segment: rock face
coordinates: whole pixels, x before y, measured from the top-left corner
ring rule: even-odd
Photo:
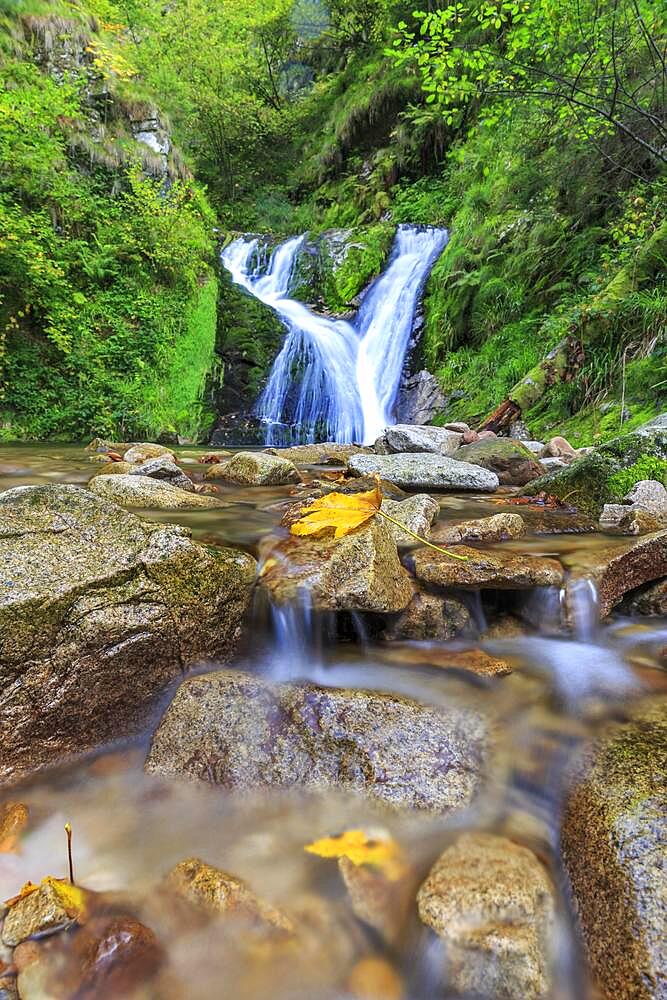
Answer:
[[[424,538],[429,538],[432,523],[439,512],[439,504],[434,498],[427,494],[419,494],[400,502],[384,499],[381,506],[383,511],[412,531]],[[418,544],[412,536],[391,522],[386,522],[398,545],[411,545]]]
[[[446,399],[435,376],[427,371],[423,370],[404,380],[400,386],[396,404],[396,417],[399,422],[410,424],[425,424],[445,407]]]
[[[600,614],[603,618],[619,603],[625,594],[647,583],[667,575],[667,530],[660,530],[634,540],[613,541],[604,549],[596,548],[584,555],[576,555],[571,561],[564,557],[573,577],[586,577],[593,580],[597,590]]]
[[[452,456],[461,443],[462,434],[452,430],[441,427],[425,426],[417,426],[406,424],[398,424],[386,428],[383,433],[376,441],[374,445],[375,452],[379,454],[412,453],[433,453],[448,456]]]
[[[376,517],[365,526],[341,538],[314,538],[287,536],[269,550],[260,579],[274,602],[281,604],[295,600],[305,592],[315,608],[322,610],[350,610],[389,613],[403,610],[412,598],[413,588],[411,578],[400,562],[395,541],[388,524]]]
[[[225,502],[213,497],[187,491],[164,481],[137,474],[118,475],[97,475],[88,483],[88,489],[100,498],[125,507],[156,510],[207,509],[218,508],[226,506]]]
[[[550,994],[550,943],[552,938],[555,906],[552,886],[546,871],[531,851],[504,837],[482,832],[464,834],[440,856],[418,893],[419,917],[443,940],[446,951],[448,986],[451,993],[493,998],[497,1000],[545,1000]]]
[[[312,685],[273,685],[237,671],[222,671],[187,679],[181,685],[156,734],[145,767],[150,772],[203,780],[229,788],[245,790],[265,786],[323,789],[335,787],[363,793],[388,805],[441,813],[468,804],[475,793],[489,748],[484,720],[473,711],[452,706],[445,711],[423,705],[403,697],[370,691],[323,688]]]
[[[353,475],[365,476],[377,473],[383,478],[408,489],[422,489],[438,491],[457,490],[492,492],[498,487],[499,481],[496,474],[480,467],[439,455],[422,453],[424,454],[365,455],[354,456],[348,460],[348,467]]]
[[[284,458],[262,452],[238,452],[228,461],[219,465],[213,465],[207,474],[207,478],[216,478],[225,479],[238,485],[259,486],[279,486],[299,482],[301,477],[294,463]]]
[[[497,473],[501,485],[522,486],[542,475],[544,470],[531,451],[520,442],[504,438],[491,438],[464,445],[455,452],[454,456],[457,460],[471,463]]]
[[[62,755],[77,752],[133,731],[142,721],[156,693],[187,666],[209,658],[225,656],[233,646],[249,599],[256,569],[252,557],[231,549],[208,549],[192,541],[186,528],[150,523],[75,486],[29,486],[0,493],[0,685],[4,693],[0,715],[0,780],[5,780],[50,763]]]
[[[587,749],[565,808],[562,832],[562,847],[591,961],[606,1000],[662,1000],[667,994],[667,939],[665,935],[665,874],[667,860],[667,701],[638,710],[631,721],[612,730]]]
[[[479,550],[458,544],[452,551],[467,556],[466,562],[455,559],[426,547],[418,549],[413,553],[417,577],[427,583],[445,587],[516,589],[523,589],[535,587],[561,587],[564,577],[563,567],[554,559],[527,556],[504,550],[489,551]]]

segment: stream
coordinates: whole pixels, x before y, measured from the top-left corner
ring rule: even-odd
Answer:
[[[440,940],[409,911],[391,939],[352,919],[345,910],[345,892],[335,865],[304,852],[305,844],[346,830],[371,829],[398,842],[416,879],[421,882],[438,855],[464,831],[490,831],[529,847],[548,868],[555,887],[556,909],[552,940],[550,993],[554,1000],[586,1000],[597,996],[577,935],[558,847],[564,780],[579,748],[612,719],[622,720],[634,700],[664,697],[667,687],[660,659],[667,641],[666,621],[612,618],[609,624],[597,624],[595,587],[579,582],[569,595],[572,624],[563,627],[561,594],[535,590],[522,596],[498,594],[482,601],[478,592],[466,595],[478,636],[450,641],[385,641],[369,616],[317,614],[304,601],[274,609],[258,597],[232,667],[272,682],[308,681],[327,688],[389,691],[424,704],[481,716],[494,736],[480,789],[467,807],[442,815],[420,810],[390,810],[352,793],[289,788],[252,792],[170,780],[144,773],[143,765],[151,737],[175,686],[164,694],[138,739],[108,746],[32,778],[2,797],[27,803],[32,819],[19,854],[0,854],[0,898],[12,896],[25,881],[64,873],[64,823],[73,824],[76,880],[87,888],[132,899],[137,913],[153,928],[169,960],[158,985],[130,993],[132,997],[228,998],[232,1000],[339,1000],[356,995],[338,981],[339,970],[370,955],[382,960],[402,985],[399,993],[391,983],[374,996],[410,1000],[453,1000]],[[308,914],[306,936],[297,951],[245,937],[242,929],[220,935],[220,927],[172,904],[155,886],[178,861],[195,856],[241,877],[274,906]],[[219,487],[226,508],[193,512],[142,512],[148,518],[184,525],[206,544],[237,546],[261,558],[263,537],[278,529],[284,501],[295,495],[295,487],[247,488]],[[92,469],[83,446],[30,445],[0,448],[0,491],[23,484],[70,483],[85,485]],[[607,540],[597,533],[570,532],[563,512],[525,511],[529,535],[504,546],[542,555],[556,555],[572,566],[583,563]],[[441,495],[443,521],[484,516],[514,509],[498,497]],[[504,663],[501,673],[457,667],[460,652]],[[182,448],[177,459],[195,482],[203,476],[199,450]],[[329,469],[308,469],[306,476],[332,474]],[[537,533],[550,519],[556,533]]]

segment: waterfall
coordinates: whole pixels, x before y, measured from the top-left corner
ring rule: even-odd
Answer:
[[[386,426],[394,423],[393,410],[411,334],[416,307],[430,269],[448,241],[446,230],[400,225],[387,267],[365,293],[361,307],[352,322],[320,316],[288,295],[295,262],[306,236],[292,237],[275,248],[267,262],[258,238],[239,238],[223,251],[221,260],[235,282],[276,312],[287,331],[283,345],[275,360],[265,388],[256,404],[255,413],[266,425],[267,444],[322,440],[372,443]]]

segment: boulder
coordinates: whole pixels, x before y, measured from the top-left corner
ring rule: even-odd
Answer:
[[[434,498],[427,494],[418,494],[400,502],[384,498],[381,508],[384,512],[423,538],[429,538],[432,523],[439,513],[440,505]],[[397,525],[387,521],[387,525],[398,545],[414,545],[417,541],[407,532],[401,530]]]
[[[137,468],[136,466],[124,461],[107,461],[98,468],[90,479],[98,476],[113,475],[127,475]]]
[[[530,850],[506,838],[489,832],[464,833],[441,854],[419,891],[417,898],[419,917],[444,943],[443,963],[449,994],[492,998],[496,1000],[547,1000],[551,995],[551,968],[555,927],[555,899],[553,886],[546,870]]]
[[[667,519],[655,515],[640,507],[634,505],[628,508],[618,522],[618,531],[623,534],[630,535],[640,535],[659,530],[663,525]]]
[[[624,600],[622,609],[624,613],[652,616],[667,616],[667,576],[665,578],[628,594]]]
[[[395,808],[444,813],[470,804],[488,764],[489,738],[485,722],[477,712],[452,704],[445,709],[427,706],[402,696],[373,691],[324,688],[309,684],[270,684],[254,676],[228,670],[188,678],[181,684],[154,737],[146,763],[147,772],[202,780],[230,789],[246,791],[262,787],[301,787],[313,790],[341,789],[361,793]]]
[[[495,491],[500,483],[496,474],[482,468],[441,455],[423,454],[363,455],[354,456],[348,460],[348,468],[353,475],[363,476],[377,474],[405,489],[444,491],[449,490],[491,492]]]
[[[417,591],[405,611],[385,630],[385,638],[389,640],[419,640],[444,641],[473,630],[474,626],[469,610],[460,600],[440,595]]]
[[[496,473],[501,485],[522,486],[542,475],[543,469],[530,450],[526,448],[522,442],[497,437],[485,439],[460,447],[454,454],[456,460],[471,463]]]
[[[662,1000],[667,994],[667,938],[665,934],[665,871],[667,867],[667,706],[665,700],[635,709],[629,722],[612,728],[589,746],[576,766],[563,817],[561,845],[591,963],[604,997],[613,1000]]]
[[[349,457],[356,454],[369,453],[371,449],[356,445],[330,442],[316,444],[306,444],[283,448],[264,448],[265,453],[270,454],[289,461],[297,465],[344,465]]]
[[[462,434],[442,427],[397,424],[386,428],[383,433],[376,441],[374,447],[375,452],[379,454],[432,453],[450,456],[455,452],[461,443]]]
[[[290,603],[304,593],[318,610],[350,610],[389,613],[403,610],[411,600],[413,589],[411,577],[399,560],[396,542],[388,524],[376,516],[366,525],[339,539],[288,536],[277,541],[266,552],[260,581],[276,604]]]
[[[176,487],[190,492],[194,492],[194,483],[182,470],[169,455],[162,455],[147,460],[135,467],[128,470],[130,475],[145,476],[167,482]]]
[[[237,452],[232,458],[221,464],[212,465],[205,477],[224,479],[239,485],[252,486],[278,486],[296,483],[301,481],[301,477],[294,463],[284,458],[262,452]]]
[[[550,472],[529,484],[524,491],[528,495],[535,495],[541,492],[564,499],[587,515],[598,518],[605,504],[619,503],[634,484],[647,478],[645,469],[663,466],[667,473],[667,428],[646,426],[600,446],[597,450],[576,458],[569,466]]]
[[[519,438],[522,445],[526,448],[534,455],[538,457],[543,454],[545,446],[543,442]]]
[[[35,935],[43,935],[60,929],[71,922],[66,907],[53,885],[44,882],[33,892],[23,897],[8,910],[2,926],[2,942],[6,945],[13,947]]]
[[[425,369],[415,374],[403,380],[399,389],[395,409],[397,420],[402,423],[411,424],[425,424],[445,408],[446,401],[436,377]]]
[[[467,557],[466,561],[457,560],[430,548],[419,548],[413,554],[416,576],[422,581],[444,587],[511,589],[528,589],[534,587],[560,587],[564,579],[564,572],[560,563],[553,559],[524,555],[500,549],[494,551],[480,550],[458,544],[453,550],[456,554]]]
[[[202,495],[184,490],[168,482],[142,475],[131,473],[124,475],[99,475],[92,478],[88,485],[88,489],[100,498],[125,507],[152,510],[207,509],[226,507],[225,502],[215,497]]]
[[[571,460],[577,456],[577,452],[563,436],[555,436],[548,441],[543,450],[543,457],[559,457],[567,460]]]
[[[667,518],[667,490],[663,484],[654,480],[643,480],[636,483],[623,499],[623,502],[637,508],[641,508],[659,518]]]
[[[526,532],[526,523],[520,514],[507,512],[484,518],[463,521],[455,524],[439,522],[432,534],[432,540],[440,545],[455,545],[463,542],[476,541],[488,542],[505,540],[523,536]]]
[[[150,459],[162,456],[167,456],[174,460],[174,454],[172,449],[161,444],[145,443],[135,443],[129,446],[124,452],[122,456],[125,462],[132,464],[140,464]]]
[[[189,665],[229,655],[234,646],[243,614],[249,602],[255,573],[255,561],[243,552],[230,549],[210,549],[193,542],[186,528],[147,522],[77,486],[24,486],[0,493],[0,684],[4,693],[0,710],[0,780],[19,776],[62,757],[132,732],[142,725],[157,692]]]
[[[625,594],[647,583],[667,575],[667,529],[640,536],[637,540],[611,540],[606,547],[575,551],[572,555],[564,554],[563,560],[573,579],[584,578],[592,580],[596,588],[601,618],[605,617],[622,599]]]

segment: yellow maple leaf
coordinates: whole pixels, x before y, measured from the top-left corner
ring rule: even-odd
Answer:
[[[349,495],[335,492],[330,493],[302,509],[300,519],[291,525],[291,534],[303,536],[319,534],[333,528],[335,538],[343,537],[367,522],[379,511],[382,501],[382,494],[378,485],[373,490]]]
[[[304,847],[305,851],[323,858],[346,858],[356,865],[369,865],[378,870],[390,881],[397,881],[403,877],[407,870],[407,866],[402,850],[397,842],[386,834],[372,833],[357,829],[345,831],[340,834],[320,839]]]

